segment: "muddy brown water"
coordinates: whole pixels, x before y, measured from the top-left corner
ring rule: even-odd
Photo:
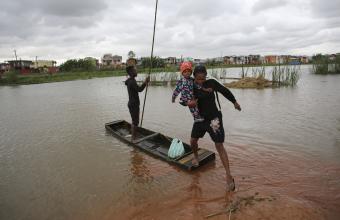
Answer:
[[[243,108],[242,112],[235,111],[230,103],[221,97],[224,124],[227,134],[225,146],[229,154],[231,169],[237,185],[237,192],[230,194],[225,192],[225,173],[219,158],[195,172],[189,173],[145,154],[118,140],[105,131],[104,123],[117,119],[130,120],[127,108],[127,93],[122,81],[124,77],[106,78],[24,86],[0,87],[0,219],[202,219],[211,214],[223,211],[233,201],[254,195],[262,199],[244,205],[230,215],[231,219],[340,219],[340,75],[316,76],[308,73],[308,66],[304,66],[297,87],[259,90],[231,90]],[[189,142],[192,120],[189,110],[176,103],[171,103],[172,87],[149,87],[143,127]],[[216,152],[207,134],[198,144]],[[225,219],[229,217],[228,213],[215,216],[209,219]],[[240,69],[229,69],[228,73],[237,75]]]

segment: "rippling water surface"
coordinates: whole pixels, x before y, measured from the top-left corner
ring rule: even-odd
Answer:
[[[242,107],[242,112],[235,111],[228,101],[222,100],[223,121],[227,134],[225,146],[229,154],[231,169],[237,184],[237,192],[232,194],[225,193],[225,173],[219,158],[195,172],[189,173],[147,155],[118,140],[105,131],[104,124],[112,120],[123,119],[130,121],[127,105],[127,91],[123,83],[124,77],[95,79],[35,85],[0,87],[0,219],[202,219],[209,215],[223,211],[233,201],[254,196],[262,198],[242,207],[231,215],[232,219],[340,219],[340,75],[316,76],[308,73],[308,66],[303,66],[300,80],[296,88],[287,88],[256,90],[232,90]],[[143,124],[146,128],[189,141],[192,119],[188,110],[177,103],[171,104],[172,87],[149,87]],[[198,144],[216,152],[207,134]],[[237,75],[241,69],[228,69],[228,74]],[[228,218],[228,213],[211,218],[220,219]]]

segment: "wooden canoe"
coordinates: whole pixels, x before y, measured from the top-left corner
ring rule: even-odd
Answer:
[[[136,139],[132,143],[130,134],[131,124],[123,120],[119,120],[104,124],[105,128],[114,135],[125,142],[158,158],[180,167],[186,170],[193,170],[209,162],[215,160],[215,153],[206,149],[200,148],[198,149],[199,165],[198,167],[192,166],[193,152],[189,144],[183,143],[185,150],[185,154],[177,158],[172,159],[167,156],[168,150],[173,139],[164,135],[144,128],[138,127],[137,130]]]

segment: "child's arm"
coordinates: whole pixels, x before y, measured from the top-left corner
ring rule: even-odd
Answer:
[[[174,103],[177,96],[180,94],[181,90],[182,81],[180,80],[178,80],[176,84],[176,87],[174,91],[173,90],[172,98],[172,102]]]

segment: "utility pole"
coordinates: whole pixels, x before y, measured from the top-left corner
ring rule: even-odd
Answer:
[[[14,50],[14,53],[16,61],[14,67],[15,69],[18,65],[17,58],[16,50]]]

